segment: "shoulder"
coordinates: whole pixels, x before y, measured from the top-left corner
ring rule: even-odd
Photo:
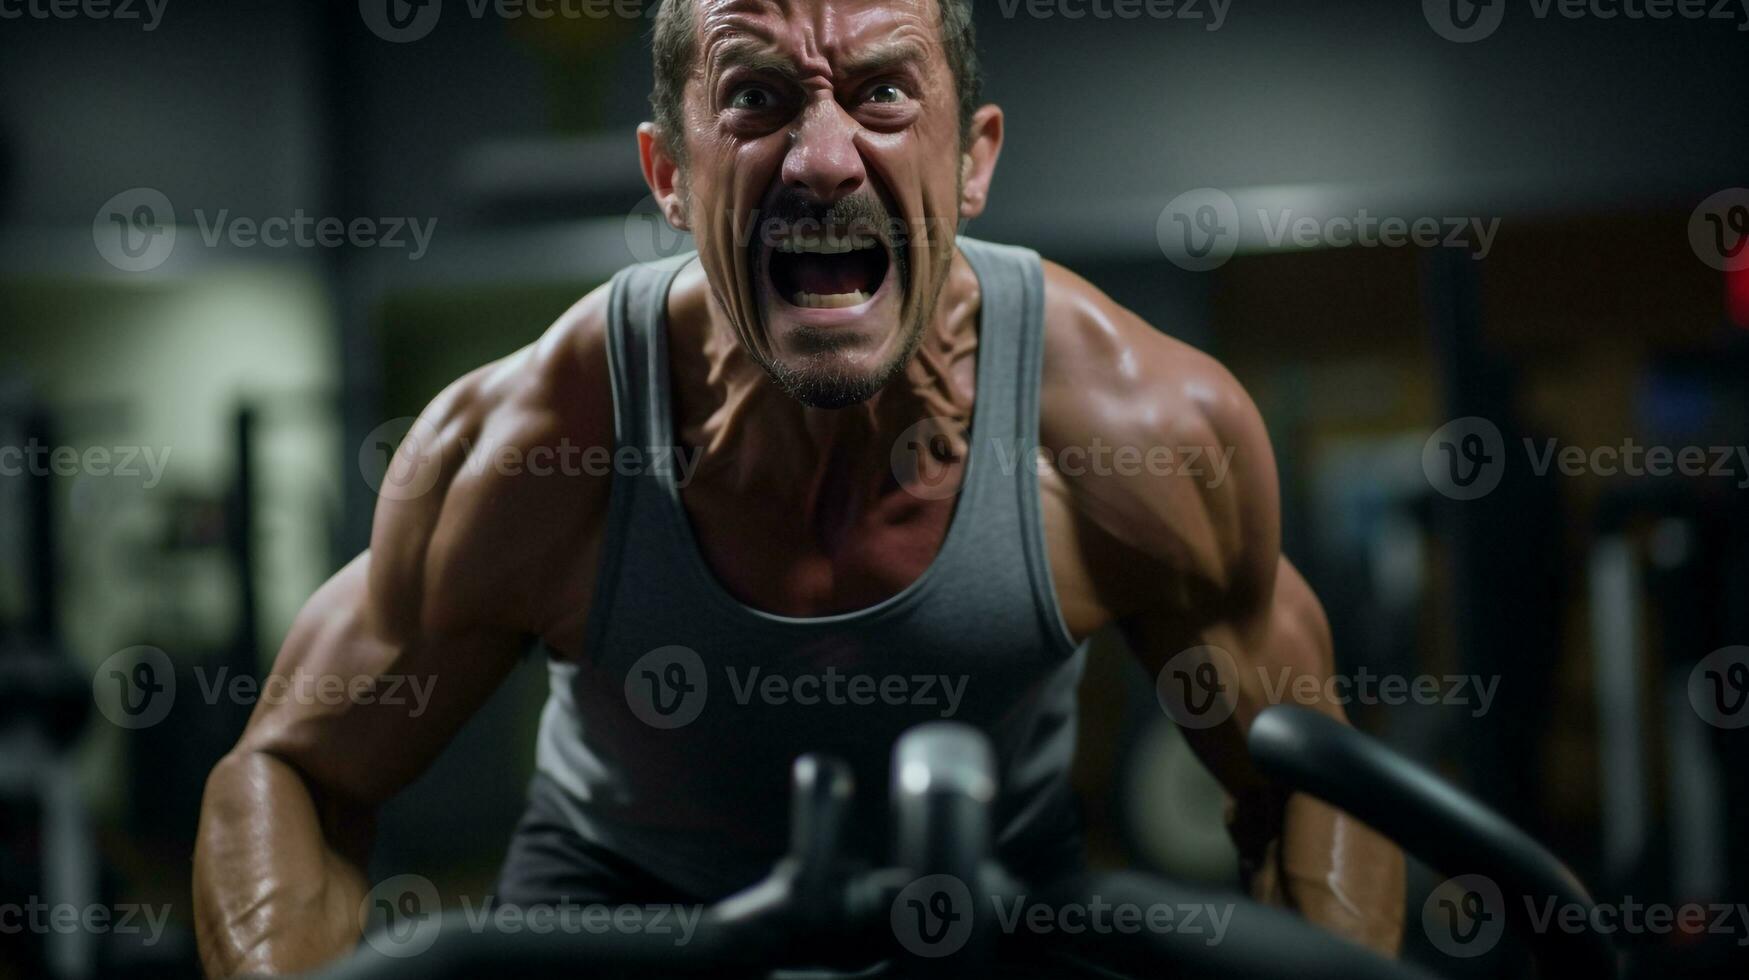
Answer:
[[[1046,332],[1041,401],[1041,438],[1079,515],[1137,557],[1225,595],[1254,581],[1266,587],[1279,556],[1279,495],[1274,457],[1264,422],[1247,391],[1217,359],[1156,329],[1073,272],[1048,261],[1044,263]]]
[[[606,335],[608,287],[604,286],[576,303],[534,344],[461,377],[433,399],[402,440],[380,492],[372,536],[371,592],[389,621],[438,632],[484,626],[538,631],[541,612],[519,602],[542,591],[523,587],[556,574],[601,520],[611,482],[610,465],[603,462],[613,452],[614,418]]]
[[[1227,439],[1261,437],[1260,420],[1252,399],[1235,377],[1217,359],[1157,329],[1072,271],[1045,260],[1046,334],[1045,382],[1048,395],[1093,386],[1105,425],[1142,427],[1135,435],[1172,433],[1197,434],[1206,429]]]

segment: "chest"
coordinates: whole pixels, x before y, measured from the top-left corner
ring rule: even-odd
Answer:
[[[976,515],[958,514],[958,495],[920,494],[896,485],[857,506],[835,506],[831,502],[786,495],[776,488],[763,497],[701,481],[681,493],[683,507],[701,558],[721,586],[739,601],[761,610],[791,617],[829,616],[868,608],[903,592],[925,574],[936,561],[956,520],[975,520]],[[1079,641],[1113,618],[1096,585],[1095,553],[1089,549],[1062,477],[1049,469],[1040,474],[1039,514],[1055,599],[1072,635]],[[953,462],[931,473],[936,486],[957,487],[964,476],[964,463]]]
[[[872,606],[902,592],[926,573],[945,543],[956,512],[954,499],[921,499],[896,486],[850,502],[851,494],[827,486],[806,496],[775,487],[749,491],[701,481],[681,492],[682,505],[700,556],[720,585],[740,602],[760,610],[792,617],[818,617],[851,612]]]
[[[701,562],[724,591],[754,609],[797,618],[828,616],[868,608],[904,591],[926,573],[939,555],[956,515],[957,497],[920,497],[897,487],[876,497],[871,506],[821,519],[809,511],[809,501],[772,489],[760,494],[725,487],[702,478],[681,491],[681,505]],[[1064,478],[1049,468],[1039,474],[1039,515],[1054,598],[1070,634],[1079,642],[1113,620],[1118,601],[1111,586],[1114,568],[1123,562],[1112,555],[1107,538],[1077,513]],[[543,636],[552,651],[568,659],[581,654],[598,572],[601,534],[591,534],[580,551],[575,573],[553,593],[557,607]],[[963,477],[963,468],[940,476],[951,486]]]

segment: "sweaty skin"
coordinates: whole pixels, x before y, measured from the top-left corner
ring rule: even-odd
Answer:
[[[907,492],[894,478],[890,449],[911,426],[936,417],[963,433],[976,395],[978,280],[941,230],[982,213],[1004,134],[1000,109],[980,108],[963,143],[934,5],[892,0],[698,0],[699,57],[686,92],[685,171],[651,125],[639,131],[645,176],[670,221],[695,233],[701,256],[679,276],[668,302],[677,434],[702,460],[682,496],[705,559],[728,591],[752,606],[791,616],[820,616],[863,608],[902,590],[928,567],[944,537],[955,501]],[[374,812],[421,773],[516,664],[531,639],[543,638],[559,658],[581,658],[612,477],[499,464],[613,447],[604,287],[581,300],[535,345],[463,377],[434,400],[395,457],[396,490],[379,501],[370,548],[323,586],[298,616],[272,669],[386,686],[401,677],[433,686],[421,713],[406,699],[259,703],[241,740],[208,777],[195,858],[195,913],[201,961],[212,976],[305,972],[347,953],[358,941]],[[1216,361],[1158,332],[1065,269],[1047,262],[1041,439],[1053,464],[1042,472],[1043,519],[1058,603],[1076,639],[1115,623],[1151,674],[1188,648],[1215,645],[1230,656],[1237,704],[1227,722],[1186,735],[1231,796],[1230,821],[1257,895],[1381,952],[1395,953],[1402,926],[1403,862],[1396,848],[1329,806],[1274,790],[1249,763],[1243,734],[1285,676],[1329,677],[1333,646],[1322,608],[1281,552],[1277,476],[1266,430],[1247,394]],[[752,210],[787,193],[827,203],[864,194],[910,228],[910,282],[886,292],[855,319],[784,304],[744,244]],[[807,408],[771,382],[771,367],[842,377],[871,376],[915,344],[898,375],[867,400],[843,409]],[[1090,463],[1098,447],[1203,451],[1196,473]],[[941,464],[951,476],[963,462],[963,439]],[[809,341],[810,330],[841,339],[825,350]]]

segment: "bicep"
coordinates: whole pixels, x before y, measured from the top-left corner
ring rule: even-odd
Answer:
[[[1342,719],[1342,708],[1327,698],[1333,666],[1332,637],[1321,605],[1300,573],[1284,558],[1278,558],[1272,579],[1254,606],[1200,622],[1175,614],[1145,614],[1129,618],[1122,624],[1133,651],[1155,682],[1159,702],[1184,732],[1190,745],[1230,793],[1238,797],[1261,789],[1264,781],[1251,764],[1244,740],[1255,717],[1271,704],[1302,703]]]
[[[433,637],[395,618],[373,592],[372,557],[367,551],[339,572],[312,597],[296,619],[267,678],[240,748],[270,754],[296,769],[313,787],[350,802],[373,806],[416,778],[514,667],[524,639],[514,632],[493,628],[451,631]]]

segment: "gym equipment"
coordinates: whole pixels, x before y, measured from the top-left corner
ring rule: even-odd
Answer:
[[[35,860],[0,862],[0,902],[36,894],[46,905],[90,906],[99,896],[99,861],[71,749],[83,731],[92,706],[88,678],[66,656],[58,634],[55,579],[60,564],[50,477],[34,474],[23,480],[0,478],[0,539],[14,536],[25,545],[26,561],[21,616],[0,608],[0,817],[0,834],[24,841],[15,851]],[[80,930],[61,930],[42,935],[19,934],[0,937],[0,960],[61,979],[94,976],[99,955],[95,937]],[[42,407],[24,399],[21,405],[0,403],[0,445],[54,445],[50,416]]]
[[[583,934],[508,932],[471,924],[463,912],[444,916],[417,955],[376,933],[354,956],[315,976],[321,980],[393,980],[513,973],[526,978],[585,975],[640,976],[696,975],[777,978],[865,976],[1013,976],[1024,967],[1045,967],[1039,976],[1128,975],[1315,980],[1407,980],[1434,976],[1421,968],[1384,959],[1275,908],[1134,873],[1089,874],[1032,890],[992,859],[989,813],[999,787],[989,744],[977,731],[957,723],[931,723],[908,732],[895,747],[893,769],[894,865],[870,869],[838,846],[853,794],[847,768],[831,759],[806,755],[794,765],[791,849],[763,882],[704,911],[688,944],[647,930]],[[1479,803],[1366,736],[1306,709],[1277,705],[1257,717],[1250,736],[1252,752],[1266,770],[1294,787],[1348,809],[1422,858],[1451,870],[1491,875],[1509,897],[1533,894],[1591,908],[1584,886],[1553,855]],[[1224,942],[1184,929],[1033,929],[1001,914],[1034,900],[1048,909],[1213,907],[1232,910]],[[1538,936],[1539,962],[1545,971],[1607,979],[1618,975],[1615,953],[1603,934]]]
[[[1306,708],[1276,707],[1259,714],[1248,737],[1252,757],[1264,772],[1288,786],[1337,806],[1448,875],[1482,874],[1499,886],[1506,907],[1521,924],[1527,924],[1532,902],[1553,898],[1557,907],[1581,910],[1587,923],[1594,921],[1595,905],[1583,884],[1559,859],[1501,816],[1413,762],[1339,722]],[[1620,961],[1608,936],[1591,930],[1527,930],[1543,963],[1560,963],[1577,976],[1611,978],[1620,972]]]

